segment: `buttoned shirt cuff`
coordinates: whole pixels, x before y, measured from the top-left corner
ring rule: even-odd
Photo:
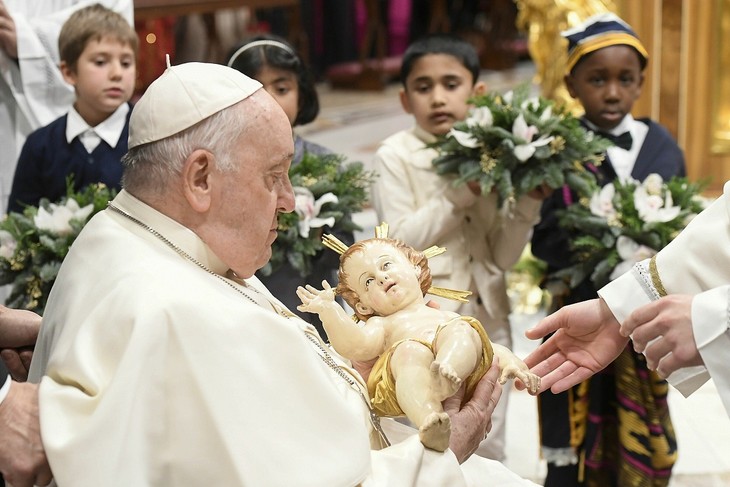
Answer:
[[[1,405],[5,398],[8,395],[10,387],[12,382],[11,377],[7,375],[4,382],[2,386],[0,386],[0,403]]]

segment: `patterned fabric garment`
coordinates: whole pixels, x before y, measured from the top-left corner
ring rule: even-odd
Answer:
[[[573,390],[575,406],[571,412],[571,424],[584,428],[583,449],[584,485],[591,487],[629,486],[634,487],[662,487],[668,485],[672,468],[677,458],[677,446],[675,433],[670,419],[667,401],[668,384],[654,372],[648,369],[643,355],[637,354],[628,346],[609,368],[590,379],[588,386]]]

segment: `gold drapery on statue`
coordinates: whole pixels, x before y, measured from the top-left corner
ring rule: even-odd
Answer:
[[[516,22],[517,28],[528,34],[528,49],[536,68],[535,82],[540,86],[542,95],[559,103],[564,103],[574,112],[583,112],[579,104],[570,97],[564,84],[563,79],[567,62],[567,41],[561,37],[560,32],[576,26],[593,15],[606,12],[617,12],[613,0],[514,0],[519,10]]]

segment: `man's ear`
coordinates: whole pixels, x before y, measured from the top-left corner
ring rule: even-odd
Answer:
[[[75,70],[66,63],[66,61],[61,61],[59,67],[60,70],[63,77],[66,82],[75,87],[77,78]]]
[[[364,315],[368,315],[372,314],[373,310],[368,306],[364,304],[361,302],[357,302],[355,305],[355,309],[359,314]]]
[[[196,211],[202,213],[208,211],[211,205],[213,170],[216,164],[215,158],[210,151],[199,149],[192,152],[185,161],[181,172],[183,187],[183,193],[190,206]]]

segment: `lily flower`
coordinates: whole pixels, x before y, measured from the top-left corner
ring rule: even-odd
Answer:
[[[662,190],[663,183],[664,183],[663,179],[658,173],[649,174],[642,184],[646,191],[649,195],[660,195]]]
[[[622,260],[614,269],[610,276],[610,280],[614,280],[630,270],[636,263],[642,261],[651,257],[657,253],[657,251],[644,245],[639,244],[630,238],[622,235],[617,238],[616,247],[617,251]]]
[[[461,145],[465,147],[472,148],[476,148],[480,145],[478,140],[471,134],[467,132],[460,131],[453,128],[449,131],[448,136],[455,138],[457,142]]]
[[[309,238],[310,229],[315,228],[320,228],[326,225],[332,227],[335,222],[335,217],[321,218],[317,218],[323,205],[329,203],[336,203],[339,201],[337,196],[330,192],[326,193],[319,198],[315,200],[314,196],[309,189],[302,187],[294,187],[295,203],[295,211],[299,217],[298,227],[299,233],[302,238]]]
[[[490,109],[486,107],[477,107],[472,109],[468,118],[465,120],[468,127],[480,126],[483,127],[491,127],[493,124],[493,115]]]
[[[669,222],[678,216],[681,211],[680,206],[674,206],[672,196],[670,191],[666,191],[665,197],[663,199],[660,194],[650,194],[644,186],[638,186],[634,192],[634,204],[641,218],[646,222]]]
[[[70,198],[62,205],[51,203],[49,212],[43,206],[39,207],[37,215],[34,218],[34,222],[37,228],[41,230],[46,230],[60,236],[64,236],[72,233],[73,229],[70,224],[71,220],[85,221],[93,210],[93,204],[86,205],[82,209],[76,200]]]
[[[537,127],[528,125],[525,120],[523,114],[520,114],[513,123],[512,132],[517,139],[525,142],[517,145],[513,149],[514,156],[523,163],[533,156],[537,148],[548,144],[555,138],[552,136],[543,136],[532,142],[533,137],[538,133]]]
[[[615,216],[617,212],[614,206],[613,201],[615,194],[615,189],[614,185],[610,183],[602,187],[600,191],[593,194],[590,203],[591,214],[611,220]]]

